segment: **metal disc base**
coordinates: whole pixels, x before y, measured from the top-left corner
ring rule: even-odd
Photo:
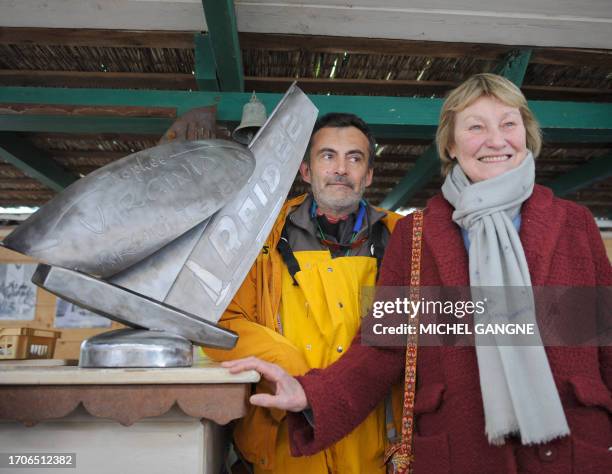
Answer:
[[[84,341],[81,346],[79,366],[91,368],[152,368],[191,367],[193,362],[193,347],[190,341],[180,336],[162,331],[135,329],[126,328],[108,332],[95,336]]]

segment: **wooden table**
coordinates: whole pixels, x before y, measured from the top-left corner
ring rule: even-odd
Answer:
[[[259,375],[253,371],[232,375],[215,363],[204,361],[191,368],[151,369],[88,369],[71,366],[30,367],[0,365],[0,444],[2,453],[76,453],[76,469],[67,472],[92,474],[103,473],[219,473],[225,449],[225,431],[221,426],[246,414],[250,384],[259,381]],[[48,470],[23,468],[20,473],[42,474]]]

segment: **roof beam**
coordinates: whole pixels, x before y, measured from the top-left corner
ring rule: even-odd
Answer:
[[[336,0],[325,2],[280,1],[261,0],[236,2],[240,31],[289,33],[304,32],[317,35],[329,35],[398,38],[418,40],[456,41],[459,30],[464,41],[504,44],[528,44],[544,46],[585,47],[609,48],[610,11],[608,2],[601,0],[577,2],[546,0],[535,2],[496,0],[463,2],[414,0],[408,3],[396,1],[375,2]],[[0,16],[5,26],[89,28],[136,30],[201,30],[203,22],[201,4],[194,0],[115,0],[111,2],[96,0],[15,0],[0,2]]]
[[[566,195],[571,194],[596,182],[607,178],[612,177],[612,155],[600,156],[602,157],[593,158],[587,163],[545,184],[551,188],[556,195],[561,197]]]
[[[46,132],[65,133],[77,133],[81,134],[92,133],[111,133],[125,131],[132,133],[137,133],[161,135],[172,125],[175,119],[165,118],[90,116],[68,115],[34,115],[0,114],[0,131]]]
[[[189,31],[152,30],[146,31],[79,28],[49,28],[27,27],[0,27],[0,44],[50,46],[78,46],[123,48],[125,47],[193,49],[193,33]]]
[[[426,149],[423,154],[416,162],[414,167],[406,174],[381,203],[381,207],[392,210],[396,210],[405,203],[422,188],[427,185],[440,169],[440,162],[435,142]],[[507,54],[503,61],[496,68],[497,73],[507,78],[519,87],[522,85],[523,80],[531,54],[531,49],[526,49],[522,50],[514,50]]]
[[[218,122],[238,123],[241,119],[243,105],[250,100],[251,93],[194,91],[161,91],[147,90],[46,88],[32,87],[0,87],[0,104],[108,106],[121,107],[131,106],[142,107],[159,107],[175,109],[178,116],[193,108],[216,104]],[[311,99],[319,109],[321,114],[334,111],[352,112],[367,118],[371,124],[381,132],[381,136],[432,136],[435,130],[439,108],[442,101],[438,99],[359,96],[339,96],[311,95]],[[12,113],[0,114],[0,130],[51,131],[71,133],[99,132],[162,133],[173,119],[130,117],[119,117],[113,126],[112,117],[77,117],[74,121],[69,117],[63,117],[64,125],[54,124],[57,118],[47,115],[23,115]],[[273,109],[282,98],[282,94],[265,93],[257,95],[269,111]],[[152,125],[146,130],[147,122]],[[138,130],[127,127],[136,126]]]
[[[45,153],[18,136],[14,133],[6,132],[0,132],[0,157],[20,170],[28,176],[35,179],[55,191],[61,191],[73,182],[77,180],[78,176],[73,175],[64,169]]]
[[[389,193],[379,205],[385,209],[396,210],[415,194],[429,183],[433,177],[440,169],[440,163],[435,145],[430,145],[424,153],[418,159],[415,164],[404,176],[400,181]]]
[[[495,73],[505,77],[512,82],[518,87],[521,87],[523,82],[526,71],[531,58],[532,50],[530,49],[523,49],[521,50],[513,50],[507,54],[503,61],[495,68]]]
[[[211,41],[209,35],[204,33],[197,33],[194,35],[195,55],[195,76],[197,85],[199,90],[219,91],[219,84],[216,71],[217,67]]]
[[[220,89],[224,91],[244,91],[243,67],[233,0],[202,0],[208,32],[216,66]]]
[[[0,87],[0,104],[26,104],[34,106],[47,106],[161,107],[177,111],[178,116],[194,107],[217,104],[218,122],[236,123],[240,121],[243,106],[250,98],[250,94],[231,92],[129,90],[115,89],[82,89],[23,87]],[[333,111],[351,112],[360,116],[371,125],[377,138],[432,138],[435,132],[442,100],[425,98],[371,96],[341,96],[311,95],[309,97],[322,114]],[[530,101],[529,106],[536,116],[547,137],[555,138],[554,142],[599,141],[612,141],[612,104],[544,101]],[[78,133],[139,133],[162,134],[172,122],[172,117],[151,117],[81,116],[42,115],[9,113],[0,113],[0,130]],[[263,93],[257,96],[265,105],[268,110],[273,110],[283,94]]]

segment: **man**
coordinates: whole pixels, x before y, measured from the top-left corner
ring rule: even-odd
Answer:
[[[214,360],[225,360],[254,356],[278,364],[293,375],[303,374],[312,368],[325,368],[343,355],[360,326],[360,295],[362,287],[375,285],[378,265],[392,228],[400,216],[373,208],[363,200],[364,189],[372,183],[375,141],[365,123],[353,114],[328,114],[319,119],[315,125],[306,156],[300,168],[302,179],[311,186],[311,192],[286,202],[256,262],[219,322],[223,326],[237,332],[240,336],[237,346],[231,351],[205,349]],[[329,473],[364,473],[385,472],[382,466],[385,441],[385,411],[382,403],[365,421],[348,436],[326,451],[310,457],[293,458],[290,454],[284,411],[250,406],[247,416],[239,421],[234,432],[235,444],[243,457],[253,464],[255,473]],[[271,390],[262,383],[257,388],[258,392]]]

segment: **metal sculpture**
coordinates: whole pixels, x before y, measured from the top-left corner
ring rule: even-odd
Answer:
[[[34,214],[5,239],[4,246],[42,260],[33,278],[34,283],[67,300],[134,328],[153,330],[132,335],[119,333],[115,339],[107,334],[93,338],[82,345],[81,364],[99,363],[108,366],[140,366],[147,361],[154,367],[169,366],[152,355],[151,345],[159,345],[159,352],[171,353],[167,346],[176,347],[176,337],[182,337],[197,344],[229,349],[236,344],[238,335],[216,324],[252,265],[282,206],[304,155],[318,111],[302,91],[293,84],[247,148],[235,143],[221,140],[169,143],[133,154],[97,170],[69,187]],[[191,365],[188,355],[174,355],[170,364]],[[109,350],[133,352],[131,356],[108,357]],[[160,331],[172,334],[166,341]]]

